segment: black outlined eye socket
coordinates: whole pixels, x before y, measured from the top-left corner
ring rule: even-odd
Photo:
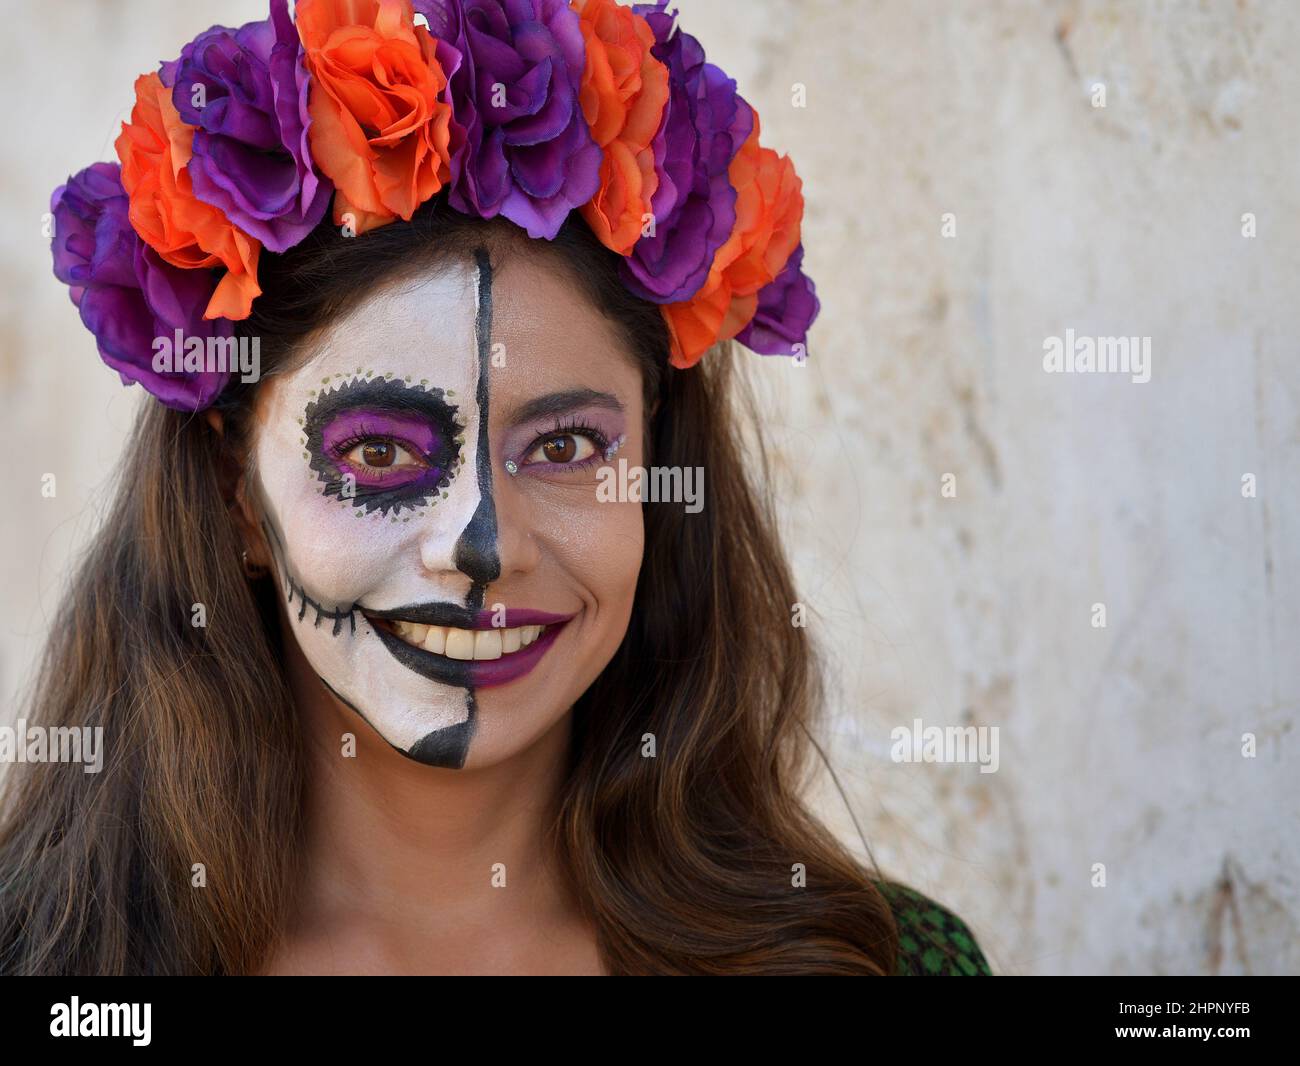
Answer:
[[[442,389],[409,384],[388,378],[352,379],[323,392],[305,410],[304,423],[310,465],[324,485],[323,492],[369,513],[393,514],[434,502],[448,488],[461,463],[462,430],[455,405],[447,403]]]

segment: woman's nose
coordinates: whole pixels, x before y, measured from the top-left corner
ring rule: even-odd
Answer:
[[[472,511],[457,533],[435,521],[430,523],[420,543],[422,565],[431,573],[444,573],[454,570],[466,576],[471,582],[470,600],[482,599],[486,585],[535,569],[541,554],[532,525],[532,508],[526,495],[503,470],[499,476],[489,473],[479,489]],[[469,507],[467,499],[461,506]]]
[[[497,525],[498,578],[504,582],[512,576],[530,572],[537,567],[540,557],[539,541],[535,534],[533,507],[523,485],[503,472],[498,479],[498,491],[494,496]]]
[[[453,480],[448,496],[423,517],[419,546],[422,567],[431,575],[464,574],[476,586],[495,580],[501,569],[497,546],[497,518],[491,490],[483,491],[476,483],[476,470],[471,466],[461,470],[459,476]]]

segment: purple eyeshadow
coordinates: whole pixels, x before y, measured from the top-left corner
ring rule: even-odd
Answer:
[[[338,465],[341,472],[352,472],[360,483],[389,488],[427,482],[437,483],[447,471],[437,464],[437,457],[445,451],[446,443],[426,419],[366,409],[355,409],[341,413],[322,428],[322,443],[325,451]],[[368,441],[390,442],[403,448],[414,459],[423,462],[421,466],[374,467],[347,459],[348,453]]]
[[[455,475],[460,462],[459,427],[456,406],[447,402],[441,389],[407,384],[386,377],[345,381],[324,392],[305,409],[303,423],[310,466],[325,485],[324,493],[345,501],[362,512],[394,513],[436,501]],[[390,443],[408,454],[390,467],[373,466],[348,456],[360,445]]]
[[[509,432],[503,449],[505,454],[514,458],[517,463],[522,463],[538,442],[552,436],[568,435],[587,436],[598,450],[594,460],[602,460],[601,449],[626,433],[626,420],[621,416],[600,407],[578,407],[550,422],[522,423]],[[565,465],[555,465],[558,470],[566,469]],[[595,436],[585,430],[595,431]]]
[[[325,447],[333,450],[350,440],[372,436],[395,439],[415,446],[424,457],[434,453],[437,440],[436,433],[426,420],[414,416],[405,417],[385,412],[362,409],[357,409],[345,412],[336,417],[323,428],[322,436]]]

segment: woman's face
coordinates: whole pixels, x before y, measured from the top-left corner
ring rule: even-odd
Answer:
[[[394,747],[421,763],[450,768],[487,766],[526,748],[554,726],[610,660],[626,632],[642,557],[644,533],[639,503],[599,501],[598,472],[616,452],[631,465],[641,463],[643,411],[640,374],[614,329],[548,260],[524,253],[513,255],[498,269],[483,252],[417,280],[380,289],[319,335],[302,367],[264,383],[258,398],[255,464],[256,515],[281,592],[285,626],[322,685]]]

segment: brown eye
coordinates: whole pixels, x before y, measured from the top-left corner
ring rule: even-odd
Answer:
[[[542,451],[548,461],[555,463],[567,463],[572,461],[577,449],[576,439],[570,435],[552,437],[542,445]]]
[[[368,476],[374,481],[397,476],[403,476],[428,466],[417,449],[399,443],[391,439],[376,437],[353,444],[341,458],[343,464],[361,476]]]
[[[396,448],[391,442],[373,441],[362,445],[361,450],[362,460],[365,465],[373,467],[390,467],[396,459]]]
[[[557,433],[545,438],[540,438],[543,442],[535,448],[526,460],[526,465],[531,464],[569,466],[575,462],[579,463],[596,453],[596,444],[584,433],[573,432],[571,433]]]

